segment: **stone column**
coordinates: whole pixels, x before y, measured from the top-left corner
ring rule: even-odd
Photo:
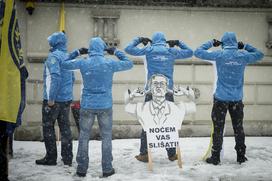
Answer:
[[[270,16],[267,16],[268,28],[268,41],[266,42],[266,46],[268,49],[272,49],[272,15],[268,15]]]

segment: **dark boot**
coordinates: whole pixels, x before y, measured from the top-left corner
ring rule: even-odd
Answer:
[[[167,153],[168,157],[168,158],[170,161],[174,161],[177,160],[176,148],[166,148]]]
[[[220,154],[213,152],[211,157],[210,157],[206,159],[206,162],[210,164],[217,165],[220,163]]]
[[[36,164],[39,165],[46,165],[50,166],[57,165],[56,160],[52,159],[47,158],[49,157],[45,157],[39,160],[36,160]]]
[[[72,165],[72,161],[70,161],[62,160],[65,166],[66,165],[71,167]]]
[[[139,161],[144,162],[148,162],[148,154],[143,154],[145,155],[138,154],[140,155],[136,155],[135,158]]]
[[[237,161],[240,165],[241,164],[248,160],[246,156],[243,154],[237,154]]]
[[[175,155],[171,156],[170,156],[167,158],[171,161],[174,161],[178,159],[178,157],[176,153]]]
[[[86,177],[86,173],[76,172],[76,175],[79,177]]]
[[[245,162],[246,160],[247,162],[247,158],[245,156],[246,150],[246,146],[242,146],[244,147],[238,147],[240,148],[235,147],[237,154],[237,162],[240,164]]]
[[[115,169],[114,168],[109,172],[103,172],[103,177],[108,177],[114,174],[115,174]]]

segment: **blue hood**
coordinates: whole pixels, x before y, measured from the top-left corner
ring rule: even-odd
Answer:
[[[104,41],[99,37],[95,37],[91,39],[89,45],[89,55],[104,55],[104,51],[107,47]]]
[[[155,32],[152,36],[152,45],[156,45],[160,44],[165,45],[166,43],[166,39],[164,33],[160,32]]]
[[[194,55],[198,58],[205,60],[209,60],[214,62],[216,68],[217,78],[215,90],[214,97],[222,101],[241,101],[243,98],[244,74],[245,68],[249,63],[254,63],[263,58],[263,53],[252,46],[248,44],[246,44],[243,51],[238,51],[237,46],[237,42],[236,38],[235,33],[231,32],[225,32],[221,40],[222,44],[223,50],[219,50],[212,51],[209,49],[213,47],[212,41],[208,41],[200,46],[195,50]]]
[[[65,34],[66,33],[60,32],[56,32],[54,33],[47,38],[49,44],[51,48],[50,51],[60,50],[63,51],[67,51],[67,38]]]
[[[222,39],[221,40],[222,44],[223,42],[222,48],[225,49],[237,49],[237,43],[236,34],[233,32],[225,32],[223,35]]]

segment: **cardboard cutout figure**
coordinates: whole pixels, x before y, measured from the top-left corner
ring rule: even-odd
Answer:
[[[152,170],[152,164],[150,150],[153,149],[177,148],[178,160],[179,166],[182,167],[180,156],[178,130],[181,129],[182,122],[186,114],[194,113],[196,110],[196,106],[194,102],[193,102],[196,96],[194,90],[190,88],[185,89],[181,87],[175,88],[172,93],[177,96],[181,96],[186,95],[190,102],[181,102],[175,103],[165,100],[165,94],[167,93],[168,79],[163,75],[159,74],[155,74],[150,78],[149,82],[149,86],[150,90],[146,92],[138,88],[132,92],[129,89],[125,96],[125,110],[136,117],[142,126],[144,130],[147,134],[148,150],[149,162],[149,169]],[[147,102],[135,102],[132,100],[136,97],[143,96],[148,93],[152,95],[152,100]]]

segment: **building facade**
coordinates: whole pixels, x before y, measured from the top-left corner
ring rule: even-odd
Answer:
[[[244,101],[245,105],[245,115],[244,119],[245,131],[247,135],[272,135],[272,37],[272,10],[270,1],[238,1],[225,3],[225,1],[205,0],[169,1],[165,0],[139,1],[120,0],[96,1],[81,0],[77,1],[65,1],[65,8],[66,16],[65,29],[68,36],[68,47],[69,51],[83,46],[88,47],[89,39],[94,36],[101,36],[110,44],[122,50],[136,36],[151,37],[154,31],[163,31],[168,39],[180,39],[193,49],[195,49],[207,40],[220,39],[224,32],[229,31],[236,32],[238,41],[251,44],[264,52],[265,56],[262,62],[248,66],[245,72]],[[55,1],[42,1],[36,3],[33,14],[29,15],[25,8],[25,2],[17,1],[17,9],[25,61],[30,74],[27,84],[27,105],[24,114],[23,124],[16,132],[16,139],[27,140],[42,140],[42,130],[41,115],[43,80],[42,82],[43,64],[49,49],[47,38],[51,33],[59,30],[59,18],[60,3]],[[214,74],[212,65],[194,57],[186,60],[177,60],[175,65],[174,80],[175,84],[186,85],[198,88],[201,93],[200,97],[197,101],[197,110],[196,114],[185,118],[180,134],[184,136],[210,136],[211,120],[210,115],[212,106]],[[126,90],[144,86],[145,76],[143,61],[144,57],[131,57],[135,64],[132,70],[120,73],[115,75],[113,89],[114,109],[113,138],[132,138],[140,136],[141,127],[137,120],[124,111],[123,95]],[[76,80],[74,87],[74,94],[75,100],[79,100],[81,91],[81,77],[79,72],[75,72]],[[229,114],[226,123],[226,135],[233,135]],[[77,133],[72,115],[71,121],[74,137],[77,138]],[[92,137],[95,138],[99,137],[99,132],[96,124]]]

